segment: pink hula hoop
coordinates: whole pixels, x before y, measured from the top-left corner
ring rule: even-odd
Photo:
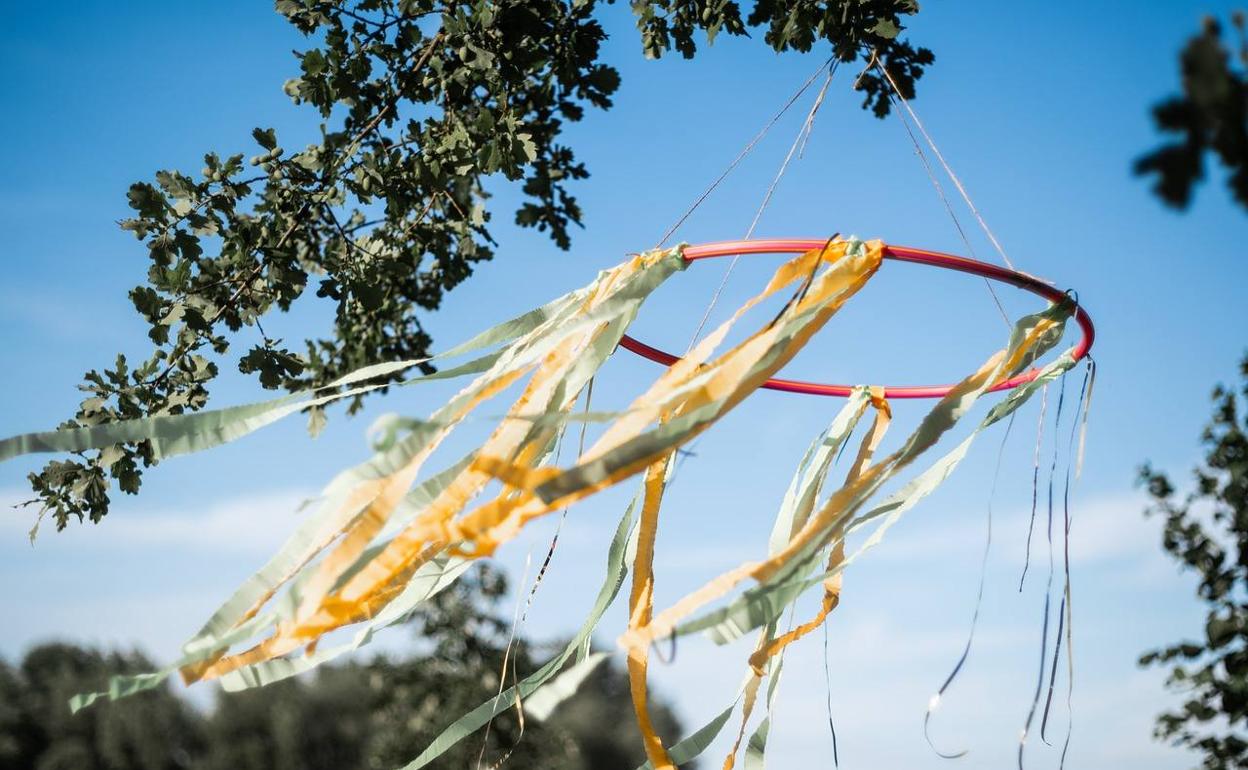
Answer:
[[[884,245],[883,259],[920,264],[976,275],[1025,290],[1052,302],[1067,300],[1067,293],[1024,273],[971,259],[943,253],[907,247]],[[684,259],[689,262],[739,254],[763,254],[802,253],[825,246],[826,239],[763,239],[719,242],[687,247],[684,251]],[[774,390],[813,395],[843,397],[849,396],[854,386],[772,378],[760,387]],[[954,385],[923,385],[919,386],[885,386],[884,394],[887,399],[918,398],[940,398],[948,393]],[[648,359],[666,366],[676,362],[679,357],[624,335],[619,346]],[[1095,338],[1095,330],[1091,318],[1081,305],[1076,305],[1074,316],[1082,331],[1082,337],[1073,352],[1074,361],[1080,360],[1088,354]],[[1040,370],[1034,368],[988,388],[992,392],[1008,390],[1032,381],[1038,376]]]

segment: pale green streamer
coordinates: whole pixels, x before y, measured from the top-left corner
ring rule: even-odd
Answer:
[[[250,639],[267,627],[292,616],[299,602],[301,585],[312,575],[305,572],[292,582],[290,590],[276,601],[271,609],[254,617],[212,640],[195,639],[183,646],[183,654],[179,659],[155,672],[128,676],[118,675],[111,677],[106,691],[75,695],[70,701],[71,710],[76,712],[102,698],[116,700],[159,686],[180,668],[200,662],[234,644]],[[405,602],[408,612],[416,604],[431,597],[445,588],[467,568],[466,560],[437,557],[416,572],[402,594],[394,602]],[[285,676],[275,676],[278,666],[265,670],[262,663],[251,667],[259,677],[269,677],[265,683],[292,675],[311,666],[289,671]],[[352,646],[348,644],[336,649],[332,655],[318,654],[318,663],[366,643],[365,639]],[[386,611],[369,624],[368,639],[390,614]],[[374,556],[383,547],[379,545],[368,549],[361,557],[359,564]],[[412,491],[413,495],[426,494],[428,486],[423,485]],[[226,683],[226,689],[240,689],[238,680],[232,684]],[[439,481],[441,477],[435,477],[425,483],[431,486]],[[347,580],[351,574],[350,570],[340,580]],[[290,661],[268,661],[275,664]]]
[[[889,528],[907,511],[937,488],[956,468],[964,458],[974,440],[984,429],[1006,417],[1021,406],[1044,384],[1058,377],[1074,365],[1069,351],[1043,369],[1034,381],[1016,388],[1001,402],[993,407],[974,431],[951,451],[883,502],[850,522],[845,529],[847,534],[880,517],[886,517],[864,543],[835,568],[812,577],[803,574],[817,559],[818,553],[804,557],[801,564],[786,572],[784,578],[763,583],[748,590],[726,606],[707,613],[677,626],[675,633],[681,635],[706,630],[711,637],[724,644],[777,618],[786,606],[808,589],[839,573],[868,550],[878,545]]]
[[[610,656],[610,652],[596,652],[567,669],[532,694],[523,704],[525,716],[541,721],[548,719],[560,704],[575,694],[579,688],[592,672]]]
[[[648,457],[657,456],[679,447],[692,435],[719,419],[729,409],[724,400],[709,402],[623,442],[610,452],[567,469],[557,477],[537,487],[536,494],[545,502],[550,503],[598,483],[620,469],[635,464]],[[775,322],[779,328],[775,341],[753,364],[742,377],[748,380],[773,367],[778,359],[787,351],[793,338],[811,323],[815,316],[824,309],[822,305],[813,305],[798,312],[787,312]],[[708,370],[703,375],[693,377],[681,388],[676,389],[660,403],[651,406],[661,408],[677,402],[687,393],[702,386],[705,379],[714,375]],[[839,271],[848,269],[843,262],[839,262],[817,280],[832,280]],[[838,294],[828,298],[830,303],[844,295]],[[731,324],[731,320],[720,327],[716,334]],[[855,289],[848,288],[846,292],[852,293]]]
[[[804,579],[792,577],[809,569],[825,545],[823,538],[813,538],[811,543],[768,580],[746,591],[732,603],[677,625],[673,631],[677,636],[718,627],[713,633],[731,640],[776,618],[806,587]],[[987,389],[987,384],[1014,373],[997,372],[978,388],[961,382],[929,413],[895,456],[888,472],[882,474],[853,499],[846,502],[841,520],[852,520],[853,513],[895,473],[936,442],[947,432]],[[1069,316],[1069,307],[1054,306],[1041,313],[1024,317],[1015,325],[1006,354],[1013,354],[1024,341],[1028,330],[1048,319],[1063,320]],[[1024,364],[1049,349],[1060,339],[1063,328],[1060,324],[1036,345],[1038,349]],[[1019,405],[1036,388],[1023,386],[1014,390],[998,408],[1002,409],[1007,404]],[[1047,368],[1052,369],[1069,357],[1065,356]],[[897,507],[891,499],[880,508]],[[992,422],[1008,414],[1002,411]],[[840,568],[848,564],[847,559]]]
[[[220,677],[222,687],[228,692],[262,686],[302,673],[346,653],[351,652],[370,642],[377,631],[404,622],[417,606],[448,587],[472,565],[470,560],[458,557],[435,560],[418,570],[401,593],[378,614],[356,633],[350,642],[297,657],[282,657],[241,667]]]
[[[679,446],[691,432],[717,419],[725,409],[723,402],[712,402],[626,442],[612,452],[596,460],[580,464],[561,476],[569,482],[538,489],[538,494],[549,500],[570,494],[596,482],[622,467],[661,450]],[[514,697],[513,689],[479,707],[452,725],[419,757],[404,770],[422,767],[463,737],[486,723],[490,718],[506,709]],[[669,752],[674,761],[684,762],[698,755],[717,735],[735,707],[735,703],[726,712],[689,738],[675,745]],[[776,343],[750,370],[751,375],[770,365],[783,350],[785,345],[815,314],[817,308],[786,316],[782,321],[785,325]],[[526,690],[536,689],[546,677],[537,682],[533,680],[549,668],[548,677],[558,668],[549,664],[531,677],[521,682],[519,686],[522,697],[528,697]],[[592,616],[583,631],[587,634],[597,622],[600,613]],[[688,387],[700,386],[697,377]],[[573,645],[569,645],[564,654],[570,654]],[[814,483],[817,474],[809,480]]]
[[[341,510],[345,497],[360,481],[385,477],[459,422],[457,413],[490,382],[531,368],[570,335],[600,326],[588,349],[566,370],[547,404],[554,406],[578,391],[608,357],[647,295],[684,262],[675,251],[652,268],[630,276],[595,312],[568,316],[583,294],[576,292],[486,332],[445,354],[460,353],[503,339],[514,340],[508,347],[431,378],[481,372],[481,376],[426,421],[404,423],[384,437],[374,458],[337,476],[325,490],[326,502],[267,565],[235,594],[187,645],[184,660],[158,673],[111,682],[108,697],[120,697],[155,685],[176,668],[209,657],[254,634],[297,605],[302,573],[270,611],[241,623],[242,614],[296,572],[363,509]],[[936,488],[958,466],[977,433],[1020,406],[1039,384],[1070,367],[1068,355],[1048,367],[1036,382],[1015,391],[960,445],[884,503],[855,519],[854,512],[888,480],[952,428],[988,387],[962,384],[940,402],[875,480],[846,504],[839,519],[848,532],[881,515],[886,518],[864,545],[835,569],[813,578],[809,576],[827,537],[816,537],[779,572],[723,609],[678,626],[677,633],[708,629],[722,644],[751,629],[770,624],[805,590],[838,573],[878,541],[899,516]],[[157,429],[161,452],[194,451],[235,438],[292,412],[313,405],[314,399],[292,404],[302,393],[262,404],[185,417],[182,436],[169,428],[172,417],[113,424],[123,435],[93,428],[63,432],[61,442],[104,441],[101,445],[136,440],[123,430]],[[675,448],[724,414],[728,399],[707,404],[622,443],[613,451],[575,467],[536,490],[547,503],[578,492],[640,459]],[[525,698],[552,686],[538,701],[546,713],[575,689],[569,685],[590,672],[589,636],[617,591],[627,567],[616,557],[636,544],[628,535],[634,506],[630,506],[612,544],[607,581],[584,627],[563,652],[517,686]],[[446,559],[427,566],[435,572],[418,572],[402,593],[346,645],[302,658],[270,660],[227,675],[226,687],[254,686],[288,676],[367,642],[376,630],[404,618],[418,603],[450,583],[468,562]],[[864,393],[861,389],[853,396],[817,448],[809,449],[781,507],[772,536],[772,552],[806,524],[834,454],[862,415]],[[515,696],[514,687],[454,722],[409,768],[421,767],[509,706]],[[745,380],[772,366],[820,308],[781,315],[777,340],[749,368]],[[670,751],[674,761],[684,762],[703,751],[735,710],[735,704]],[[44,451],[49,434],[33,434],[0,443],[0,459],[27,451]],[[553,407],[535,416],[527,441],[550,441],[547,424],[562,425],[570,419]],[[1008,350],[1012,355],[1034,324],[1069,313],[1064,306],[1022,319],[1016,326]],[[765,719],[747,744],[747,763],[760,762],[771,720]],[[1059,327],[1019,365],[1024,367],[1060,339]],[[444,471],[424,486],[425,502],[454,475]],[[668,404],[701,384],[708,374],[693,378],[669,398]],[[367,374],[357,373],[334,384],[333,388],[379,375],[375,367]],[[767,705],[773,697],[781,662],[772,666]],[[579,663],[560,675],[560,670],[575,652]],[[403,516],[420,510],[421,500],[404,506]],[[104,694],[76,697],[78,708]],[[369,559],[379,546],[366,552],[357,565]],[[989,383],[1014,372],[995,372]],[[320,396],[330,400],[347,394]]]
[[[434,358],[458,355],[511,339],[510,346],[457,368],[407,381],[412,382],[487,372],[433,416],[429,423],[413,427],[405,437],[386,436],[373,459],[337,476],[324,491],[322,504],[258,573],[244,583],[184,647],[184,655],[174,664],[151,674],[112,679],[108,692],[77,695],[70,704],[77,710],[103,696],[115,699],[157,686],[179,667],[203,661],[277,623],[298,604],[299,589],[307,574],[299,575],[273,609],[241,622],[245,612],[293,575],[363,508],[342,510],[343,500],[359,480],[383,476],[418,452],[437,429],[454,423],[441,417],[451,413],[492,379],[533,365],[569,335],[600,326],[595,344],[575,362],[562,392],[576,392],[612,351],[646,296],[685,263],[675,248],[656,263],[624,280],[598,310],[569,318],[593,286],[583,288],[497,326]],[[127,421],[103,426],[19,437],[0,443],[0,459],[27,451],[89,448],[128,440],[157,439],[159,452],[196,451],[236,438],[295,411],[349,395],[351,391],[298,402],[301,393],[264,403],[198,414]],[[288,676],[368,642],[377,629],[402,619],[416,604],[433,594],[421,588],[429,573],[419,571],[402,593],[348,644],[302,658],[274,660],[241,669],[225,683],[228,688],[252,686]],[[472,460],[471,455],[410,492],[397,513],[408,517],[429,501]],[[364,380],[421,363],[417,361],[367,367],[331,384],[327,389]],[[455,569],[442,569],[440,564],[426,566],[441,571],[435,590],[441,590],[464,569],[458,562]],[[364,564],[381,546],[371,547],[339,582]]]
[[[807,522],[835,460],[860,421],[870,401],[869,388],[857,387],[851,394],[830,425],[809,447],[785,494],[770,536],[768,554],[773,555],[783,549],[791,539]],[[763,770],[774,705],[783,668],[783,659],[787,650],[781,650],[780,654],[767,660],[766,674],[768,681],[765,699],[765,715],[750,736],[745,746],[744,763],[746,770]],[[775,636],[777,619],[770,620],[764,627],[758,646],[762,647],[771,643]],[[724,644],[733,640],[715,633],[718,629],[711,629],[708,633],[717,643]],[[790,602],[790,627],[796,603]]]
[[[880,516],[888,516],[866,543],[835,568],[813,577],[808,576],[822,555],[822,546],[790,563],[787,579],[766,583],[748,591],[726,607],[677,626],[674,632],[678,636],[704,629],[717,643],[726,644],[763,625],[767,636],[774,635],[774,624],[785,608],[793,605],[803,592],[837,574],[881,540],[885,532],[906,511],[929,494],[960,464],[975,437],[984,429],[1011,414],[1041,386],[1062,374],[1073,365],[1069,351],[1040,372],[1034,381],[1013,390],[1003,402],[993,407],[970,437],[888,500],[849,524],[847,533]],[[769,543],[769,553],[775,553],[806,521],[828,471],[828,467],[862,415],[863,402],[869,395],[864,389],[857,389],[828,430],[808,449],[786,494]],[[944,406],[943,414],[926,419],[907,443],[903,459],[917,455],[953,426],[988,386],[974,393],[958,393],[937,407]],[[763,770],[771,724],[770,711],[777,690],[783,659],[769,661],[769,680],[766,701],[768,714],[750,735],[745,751],[745,770]],[[691,753],[677,755],[675,746],[669,753],[675,763],[686,762],[701,753],[717,736],[734,711],[736,702],[696,734],[700,739]],[[1055,308],[1023,319],[1017,324],[1007,350],[1012,353],[1022,341],[1027,328],[1052,314],[1064,319],[1067,309]],[[1040,342],[1035,353],[1023,360],[1021,367],[1030,363],[1060,340],[1062,328],[1057,329]]]
[[[443,414],[450,414],[478,390],[471,386],[435,415],[428,425],[417,426],[401,439],[391,437],[381,443],[388,445],[371,460],[338,476],[325,490],[327,500],[265,568],[251,579],[212,617],[199,634],[186,645],[188,656],[201,661],[276,620],[276,615],[267,612],[240,625],[243,615],[297,571],[364,508],[343,510],[343,497],[361,480],[382,477],[400,467],[427,442]],[[574,370],[566,375],[564,392],[575,392],[607,358],[643,300],[664,278],[685,265],[675,250],[657,264],[630,277],[598,311],[567,319],[558,312],[529,315],[511,322],[511,332],[528,322],[530,331],[504,350],[492,355],[488,371],[476,381],[478,385],[533,364],[569,335],[591,326],[605,328],[609,333],[599,334],[588,354],[580,357]],[[723,413],[724,403],[714,403],[687,416],[680,430],[660,432],[649,439],[671,446],[679,445],[691,429],[703,426]],[[812,318],[814,310],[786,316],[782,335],[750,372],[770,364],[799,329]],[[269,680],[271,674],[259,674],[253,681]],[[278,601],[284,606],[294,601],[290,595]],[[473,342],[479,343],[491,337],[481,334]],[[531,323],[536,318],[546,319],[536,326]],[[365,629],[363,640],[368,640],[370,629]],[[463,352],[467,344],[453,351]]]
[[[544,324],[530,329],[499,357],[492,369],[434,413],[429,421],[419,424],[402,439],[387,439],[385,448],[369,460],[339,474],[326,488],[324,503],[259,572],[243,584],[227,602],[218,610],[189,644],[221,648],[217,638],[238,622],[248,610],[278,587],[286,577],[306,563],[325,544],[353,520],[372,501],[366,501],[357,509],[344,509],[343,504],[359,482],[384,477],[402,467],[434,437],[440,423],[454,423],[445,416],[454,414],[485,385],[497,378],[534,364],[570,335],[581,330],[606,323],[604,330],[578,360],[568,378],[568,392],[576,392],[610,354],[640,305],[640,301],[684,262],[674,250],[672,257],[633,277],[647,279],[624,282],[619,293],[604,303],[615,308],[615,318],[598,313],[585,314],[578,323],[557,324],[565,319],[554,313]],[[448,482],[453,475],[439,474]],[[543,327],[553,323],[553,330]]]
[[[630,289],[602,312],[586,314],[573,327],[566,324],[567,318],[592,287],[582,287],[542,306],[493,327],[448,350],[426,358],[375,364],[355,371],[324,386],[262,402],[195,413],[121,420],[98,425],[24,434],[0,440],[0,461],[31,453],[87,451],[121,443],[150,442],[156,459],[201,451],[234,440],[296,412],[388,386],[371,385],[323,395],[316,394],[403,371],[425,363],[458,356],[504,342],[524,338],[541,329],[562,326],[563,331],[583,329],[620,312],[624,305],[640,302],[656,286],[685,264],[678,247],[669,251],[670,257],[638,274],[650,280],[631,282]],[[482,372],[497,364],[504,351],[497,351],[448,370],[404,380],[400,385],[451,378]]]
[[[667,749],[668,756],[675,764],[680,765],[691,762],[707,749],[717,737],[734,712],[744,690],[744,682],[739,689],[736,697],[731,704],[696,731]],[[639,766],[636,770],[653,770],[653,765],[648,761]]]
[[[808,446],[787,489],[774,522],[769,545],[769,554],[779,551],[802,526],[812,510],[832,463],[860,420],[870,398],[868,388],[862,387],[854,389],[827,429]],[[693,734],[669,748],[669,755],[675,763],[681,764],[692,761],[709,747],[731,717],[744,689],[743,684],[732,704]],[[770,721],[769,717],[763,720],[750,738],[746,748],[746,768],[753,768],[762,762]],[[776,694],[782,663],[782,656],[768,662],[767,707],[769,711]],[[774,635],[774,622],[766,631],[768,638]],[[653,767],[648,762],[638,769]],[[731,641],[725,637],[719,643]]]
[[[416,770],[427,765],[461,740],[483,726],[493,718],[509,709],[514,702],[517,687],[522,698],[528,700],[545,684],[557,675],[570,658],[576,656],[578,664],[590,659],[589,646],[593,632],[605,611],[615,599],[626,576],[636,544],[637,530],[633,525],[634,513],[639,496],[635,496],[618,525],[608,553],[606,578],[586,620],[578,632],[559,654],[514,686],[491,698],[463,716],[444,729],[417,758],[405,766],[403,770]]]

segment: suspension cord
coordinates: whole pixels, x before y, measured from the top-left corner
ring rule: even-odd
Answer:
[[[654,248],[661,248],[667,241],[743,160],[766,135],[770,130],[817,78],[819,74],[832,60],[822,63],[797,90],[780,109],[746,145],[725,169],[698,197],[663,235]]]
[[[978,259],[975,250],[926,154],[925,154],[904,114],[897,112],[899,119],[911,142],[915,152],[952,221],[971,258]],[[983,280],[1000,315],[1007,327],[1012,327],[1010,319],[992,283],[985,278]],[[887,95],[895,110],[899,100],[913,116],[913,111],[893,83],[896,98],[892,92]],[[871,60],[858,79],[874,66],[878,67],[878,60],[874,51]],[[1012,267],[1006,257],[1006,263]],[[944,166],[952,174],[951,170]]]
[[[777,172],[769,186],[744,236],[746,240],[752,237],[780,182],[787,170],[792,159],[799,147],[805,145],[804,138],[808,136],[816,115],[823,103],[839,62],[833,58],[824,82],[816,98]],[[709,319],[741,255],[737,254],[733,256],[706,308],[690,340],[687,351],[693,347]]]
[[[872,56],[872,63],[892,87],[893,92],[924,138],[944,170],[954,184],[966,204],[1006,265],[1012,270],[1016,269],[1000,243],[974,204],[961,181],[945,158],[917,115],[904,96],[890,73],[879,61],[874,50]]]

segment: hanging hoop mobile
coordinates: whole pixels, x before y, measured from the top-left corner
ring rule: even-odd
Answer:
[[[234,408],[88,425],[17,436],[0,441],[0,461],[35,452],[83,452],[143,441],[149,461],[219,446],[293,414],[386,387],[414,385],[436,379],[465,378],[467,385],[423,419],[394,418],[381,425],[370,459],[336,474],[280,550],[224,602],[183,646],[181,657],[156,673],[114,678],[106,691],[75,696],[74,709],[154,688],[175,672],[187,683],[216,679],[230,691],[261,686],[304,672],[369,643],[378,631],[405,622],[419,606],[518,535],[529,524],[632,478],[642,482],[611,539],[602,586],[579,631],[562,651],[508,689],[451,722],[407,768],[422,768],[501,713],[522,701],[525,714],[541,719],[573,692],[608,654],[590,651],[592,635],[631,571],[627,626],[617,639],[627,658],[633,704],[651,768],[671,770],[703,753],[740,705],[741,725],[726,766],[731,768],[765,680],[777,681],[783,649],[820,626],[840,600],[842,572],[955,470],[980,432],[1014,414],[1027,400],[1088,356],[1096,336],[1091,317],[1069,294],[1025,273],[963,257],[871,241],[835,238],[730,241],[647,251],[601,271],[593,281],[429,358],[375,363],[313,390]],[[760,388],[847,399],[835,418],[808,447],[780,504],[765,554],[728,570],[668,607],[655,612],[653,558],[662,498],[675,455]],[[946,385],[886,386],[826,384],[778,378],[779,371],[869,282],[887,259],[976,275],[1028,291],[1049,302],[1046,309],[1015,320],[1007,344],[959,382]],[[701,633],[726,645],[753,631],[758,637],[740,693],[725,712],[681,741],[665,746],[651,724],[646,699],[649,648],[658,640]],[[763,290],[679,357],[626,334],[653,290],[694,261],[741,254],[790,254]],[[575,407],[604,363],[620,346],[666,368],[620,411],[576,415]],[[425,466],[452,431],[471,417],[497,423],[487,438],[463,457],[429,474]],[[1005,392],[960,442],[879,500],[885,484],[900,479],[964,419],[977,399],[994,392]],[[934,399],[932,408],[897,450],[878,452],[892,420],[890,399]],[[777,317],[724,351],[728,331],[754,306],[786,289],[792,296]],[[600,435],[572,464],[560,468],[555,447],[570,424],[604,422]],[[815,616],[783,633],[781,616],[814,590],[822,596]],[[870,423],[841,484],[828,481],[836,459],[864,420]],[[514,387],[521,389],[502,417],[482,418],[473,411]],[[1036,363],[1059,344],[1071,318],[1082,328],[1082,339],[1047,364]],[[393,382],[417,366],[465,358],[437,372]],[[764,751],[770,722],[764,719],[747,742],[748,751]],[[858,532],[868,535],[856,551],[847,551],[847,537]],[[333,646],[322,638],[346,628],[355,632]],[[808,131],[827,84],[804,124]],[[769,711],[776,687],[769,685],[764,700]]]
[[[478,355],[461,365],[404,382],[471,376],[471,382],[426,419],[391,422],[368,461],[339,473],[285,545],[188,640],[178,661],[158,673],[114,679],[108,691],[76,697],[74,708],[154,687],[176,670],[187,683],[218,678],[228,690],[261,686],[303,672],[368,643],[378,630],[403,622],[418,605],[452,583],[477,559],[488,557],[530,523],[640,474],[643,487],[617,530],[602,591],[583,627],[563,652],[499,697],[458,719],[409,767],[420,768],[523,696],[535,714],[549,713],[606,655],[589,653],[588,642],[628,571],[633,574],[628,627],[618,640],[627,657],[634,705],[649,760],[657,770],[670,770],[704,750],[705,730],[666,748],[648,721],[646,664],[653,642],[701,631],[726,644],[755,629],[760,634],[743,691],[742,732],[763,679],[778,676],[782,650],[820,625],[839,602],[841,573],[907,510],[931,493],[958,466],[976,435],[1009,415],[1088,353],[1094,336],[1091,319],[1064,293],[1028,276],[953,256],[887,246],[881,242],[838,238],[826,241],[750,241],[656,250],[632,256],[583,287],[477,335],[433,359]],[[707,431],[760,386],[847,397],[845,406],[808,450],[781,505],[765,559],[743,563],[660,612],[653,611],[653,556],[660,506],[675,451]],[[956,385],[928,388],[853,387],[779,381],[774,376],[874,277],[885,259],[904,260],[979,274],[1028,289],[1051,301],[1047,309],[1016,320],[1007,345]],[[230,441],[290,414],[376,389],[378,375],[397,374],[423,362],[410,360],[369,366],[320,389],[243,407],[28,434],[0,441],[0,460],[33,452],[98,450],[122,442],[147,441],[154,459],[201,450]],[[760,292],[678,359],[625,336],[652,291],[693,261],[730,253],[796,252]],[[667,364],[660,376],[622,411],[597,415],[608,425],[571,467],[554,466],[554,448],[593,376],[620,345]],[[528,382],[487,440],[458,462],[428,476],[422,468],[443,440],[478,407],[523,380]],[[925,454],[988,392],[1009,390],[965,440],[882,502],[871,503],[881,488]],[[940,397],[901,448],[882,458],[875,455],[891,420],[891,397]],[[756,304],[787,289],[793,294],[779,316],[724,352],[718,352],[731,328]],[[843,484],[824,495],[833,460],[867,414],[874,415]],[[823,600],[817,616],[781,635],[779,616],[810,589],[822,588]],[[1081,342],[1038,369],[1030,367],[1059,343],[1072,316],[1084,328]],[[847,535],[871,525],[876,530],[856,552],[846,553]],[[335,646],[318,644],[325,635],[355,626],[354,639]]]
[[[886,244],[883,248],[883,259],[917,264],[975,275],[1022,289],[1053,303],[1064,301],[1066,293],[1039,279],[1019,271],[955,255],[920,249]],[[686,247],[682,254],[688,263],[721,257],[741,255],[802,253],[821,247],[825,241],[814,239],[758,239],[716,242]],[[772,390],[819,396],[848,397],[854,392],[854,386],[777,378],[770,378],[760,386]],[[928,399],[945,397],[954,386],[947,385],[883,386],[883,397],[891,399]],[[620,339],[620,347],[664,366],[672,366],[680,357],[640,341],[626,334]],[[1095,337],[1095,328],[1090,316],[1082,306],[1076,306],[1074,316],[1082,331],[1083,337],[1071,352],[1074,362],[1082,360],[1090,353]],[[1041,370],[1034,368],[991,386],[989,392],[1010,390],[1035,379]]]

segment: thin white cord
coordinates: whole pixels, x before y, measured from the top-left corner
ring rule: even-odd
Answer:
[[[754,233],[778,186],[799,146],[805,146],[804,137],[808,137],[818,110],[822,105],[828,89],[835,73],[837,63],[834,59],[823,85],[770,185],[745,234],[744,239],[748,240]],[[727,283],[741,256],[737,253],[731,260],[699,322],[691,338],[686,353],[693,347],[703,330]]]
[[[781,108],[747,144],[727,167],[707,188],[664,234],[655,247],[660,248],[681,226],[753,149],[814,81],[829,63],[825,62],[805,81]]]
[[[1016,269],[1000,243],[972,201],[964,186],[945,158],[913,109],[903,95],[891,75],[873,54],[873,61],[875,66],[884,76],[892,88],[898,99],[917,127],[945,171],[953,182],[968,207],[1006,265],[1012,270]]]
[[[908,122],[904,116],[899,114],[899,119],[912,143],[913,147],[938,195],[941,200],[966,248],[971,259],[978,259],[974,248],[948,198],[926,155],[919,144]],[[1012,326],[1010,319],[1003,305],[992,284],[987,278],[982,278],[1007,328]],[[895,101],[890,93],[889,100],[895,105]]]

